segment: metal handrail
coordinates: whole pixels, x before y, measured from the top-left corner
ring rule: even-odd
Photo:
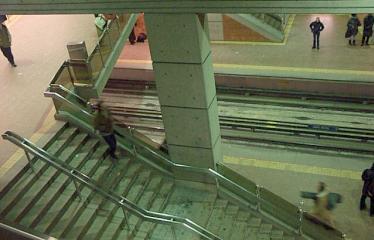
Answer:
[[[221,181],[233,187],[238,189],[246,194],[258,199],[257,205],[252,205],[249,203],[248,205],[251,209],[259,211],[258,204],[261,205],[261,203],[268,203],[268,201],[262,197],[258,198],[256,194],[249,191],[245,188],[233,181],[224,176],[213,169],[209,168],[202,168],[191,166],[175,163],[170,160],[160,151],[158,151],[148,146],[140,141],[137,141],[137,143],[142,145],[148,152],[155,156],[159,158],[170,168],[201,174],[212,177],[216,180]],[[87,103],[83,104],[81,101],[81,106],[77,106],[75,103],[68,100],[63,97],[59,94],[54,92],[44,92],[45,96],[51,97],[67,103],[78,110],[86,115],[90,118],[93,117],[92,114],[81,108],[87,108]],[[114,129],[117,134],[130,140],[134,143],[137,139],[133,136],[133,132],[137,131],[133,128],[129,127],[128,129],[132,138],[128,138],[128,133],[125,133],[126,130],[117,126],[114,126]],[[60,88],[69,94],[74,95],[70,90],[66,89]],[[293,227],[289,227],[297,232],[301,232],[300,229],[294,229]],[[295,214],[295,218],[299,219],[299,212]],[[342,236],[345,234],[341,232]],[[303,210],[302,213],[306,213]],[[303,219],[299,220],[302,221]]]
[[[28,140],[11,131],[6,131],[2,136],[2,138],[11,142],[26,151],[41,159],[48,164],[59,170],[69,177],[73,179],[73,181],[83,184],[92,190],[100,194],[105,198],[108,199],[115,204],[135,215],[147,221],[173,226],[171,225],[180,225],[193,231],[205,239],[214,240],[218,240],[222,239],[189,219],[168,214],[153,212],[139,207],[134,203],[123,197],[111,190],[102,189],[97,182],[86,175],[66,164],[44,150],[36,146]],[[124,217],[128,219],[125,214]]]
[[[11,234],[5,235],[6,236],[13,234],[22,237],[22,239],[39,240],[57,240],[56,238],[37,232],[33,230],[26,229],[22,229],[25,227],[17,225],[4,219],[0,219],[0,232],[6,231],[10,233],[12,233]],[[4,235],[1,235],[3,237],[5,236]]]

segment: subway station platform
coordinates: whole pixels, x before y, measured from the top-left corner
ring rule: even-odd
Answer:
[[[290,18],[286,31],[284,43],[255,42],[223,42],[212,41],[212,49],[214,68],[216,73],[229,74],[302,78],[329,80],[337,80],[367,82],[372,82],[374,73],[372,72],[373,68],[371,61],[374,50],[373,46],[360,47],[361,39],[361,34],[357,35],[357,46],[349,46],[348,41],[343,37],[346,30],[346,23],[350,16],[348,15],[297,15]],[[152,68],[149,48],[147,43],[136,43],[138,44],[126,46],[117,64],[117,72],[122,68],[150,70]],[[318,16],[325,25],[325,29],[321,34],[319,51],[312,49],[312,35],[309,29],[310,22],[314,20]],[[361,21],[364,16],[360,15]]]
[[[13,69],[3,57],[0,62],[0,89],[2,93],[0,100],[0,131],[13,130],[34,141],[43,143],[58,130],[62,124],[53,118],[54,111],[52,101],[44,97],[43,93],[62,62],[67,59],[66,42],[85,40],[90,51],[98,39],[92,15],[52,15],[50,16],[17,16],[8,24],[14,40],[13,50],[18,67]],[[363,83],[370,85],[374,83],[373,46],[360,47],[361,35],[357,37],[358,46],[348,46],[344,33],[348,15],[319,15],[326,28],[321,35],[321,50],[311,50],[312,38],[308,25],[317,15],[295,15],[290,24],[284,43],[269,43],[231,42],[223,43],[213,42],[212,47],[214,66],[216,73],[232,75],[296,78],[308,79],[308,81],[319,80]],[[295,149],[253,145],[241,145],[224,140],[224,162],[240,173],[296,204],[300,201],[300,190],[315,191],[318,181],[325,181],[331,191],[341,193],[344,198],[343,204],[339,205],[334,213],[337,226],[354,239],[371,240],[374,226],[374,219],[369,217],[367,212],[358,212],[358,203],[362,184],[360,178],[361,171],[372,164],[374,157],[359,157],[354,155],[336,154],[308,151],[301,151]],[[148,43],[126,44],[113,73],[112,78],[120,79],[133,70],[133,78],[146,75],[152,77],[152,66]],[[11,176],[27,162],[22,152],[0,139],[0,185],[4,184]],[[366,123],[368,127],[372,126],[372,119],[368,118]],[[310,209],[313,203],[306,201],[305,206]]]

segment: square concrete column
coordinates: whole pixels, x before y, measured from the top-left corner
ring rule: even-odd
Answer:
[[[196,14],[145,14],[145,18],[149,37],[149,41],[158,94],[160,103],[169,151],[172,160],[177,163],[206,168],[215,168],[215,163],[222,160],[220,130],[219,124],[216,92],[211,54],[210,44],[203,25],[207,26],[203,17]]]

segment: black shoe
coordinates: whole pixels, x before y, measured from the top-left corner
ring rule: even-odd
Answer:
[[[312,49],[315,49],[317,47],[313,46]]]
[[[353,41],[353,45],[356,45],[356,41],[354,39]]]
[[[10,63],[12,67],[16,67],[18,66],[14,63]]]

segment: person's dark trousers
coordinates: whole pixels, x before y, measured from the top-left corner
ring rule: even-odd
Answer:
[[[15,64],[13,55],[10,47],[1,47],[1,50],[4,56],[8,59],[9,63],[11,63],[13,65]]]
[[[319,32],[317,33],[313,33],[313,48],[316,48],[316,46],[318,50],[319,48],[319,40],[320,34]]]
[[[367,36],[363,36],[362,39],[361,47],[362,45],[363,47],[364,43],[367,45],[368,45],[369,39],[371,37]]]
[[[112,135],[103,136],[104,140],[106,141],[109,146],[109,153],[111,157],[116,159],[117,158],[115,154],[116,148],[116,139],[114,134],[110,134]]]
[[[374,197],[371,197],[370,200],[370,216],[374,217]]]
[[[129,41],[131,44],[131,45],[135,44],[136,40],[136,36],[134,30],[134,28],[133,28],[129,36]]]

